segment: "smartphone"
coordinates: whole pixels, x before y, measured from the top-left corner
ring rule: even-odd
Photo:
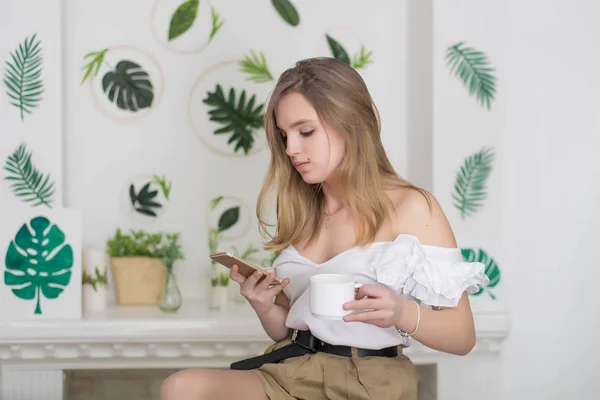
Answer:
[[[234,264],[238,265],[239,271],[243,276],[248,277],[258,270],[262,272],[266,276],[267,274],[264,270],[244,260],[243,259],[228,252],[219,252],[210,255],[211,259],[228,268],[231,269]],[[274,285],[282,283],[276,277],[271,284]]]

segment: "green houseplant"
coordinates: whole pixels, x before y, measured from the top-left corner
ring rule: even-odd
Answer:
[[[179,234],[175,233],[171,234],[162,232],[150,233],[143,230],[130,230],[127,234],[118,227],[114,234],[107,242],[107,253],[111,258],[111,266],[115,280],[116,291],[119,304],[124,305],[158,305],[161,293],[172,277],[172,266],[176,260],[184,259],[179,240]]]

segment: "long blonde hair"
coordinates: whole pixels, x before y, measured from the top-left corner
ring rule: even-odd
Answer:
[[[270,97],[264,116],[264,123],[267,141],[271,152],[271,158],[265,181],[258,198],[256,209],[260,232],[271,239],[264,245],[266,249],[278,251],[290,245],[309,243],[318,236],[324,211],[323,196],[320,184],[307,184],[294,168],[286,150],[286,145],[277,125],[274,112],[280,100],[288,93],[295,92],[302,94],[314,107],[320,119],[342,134],[346,144],[346,153],[336,172],[348,196],[348,205],[357,228],[357,245],[364,245],[373,242],[378,231],[391,218],[390,200],[384,191],[387,187],[383,182],[390,182],[397,187],[410,187],[422,192],[430,202],[424,191],[414,186],[395,172],[386,154],[380,138],[380,120],[378,111],[362,77],[350,66],[333,58],[312,58],[297,62],[296,66],[285,71],[280,77]],[[276,232],[272,236],[268,231],[268,227],[273,225],[266,222],[264,207],[267,197],[276,190]]]

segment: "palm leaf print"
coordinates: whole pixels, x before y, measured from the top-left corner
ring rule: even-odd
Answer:
[[[11,100],[11,104],[20,110],[21,120],[24,120],[25,113],[31,113],[33,108],[37,107],[42,99],[41,95],[44,91],[42,78],[41,78],[43,62],[43,58],[41,52],[40,41],[35,41],[37,33],[31,37],[25,39],[11,55],[12,62],[7,60],[6,64],[4,82],[6,86],[6,93]]]

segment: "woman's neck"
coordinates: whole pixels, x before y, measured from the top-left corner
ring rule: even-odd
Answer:
[[[333,182],[322,182],[322,188],[324,203],[324,211],[329,214],[335,213],[347,205],[347,195],[344,190],[339,183]]]

